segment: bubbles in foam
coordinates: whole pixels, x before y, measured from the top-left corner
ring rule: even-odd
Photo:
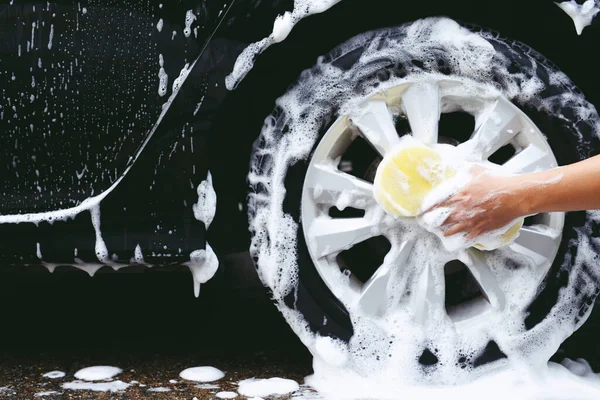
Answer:
[[[160,67],[158,75],[159,79],[159,85],[158,92],[159,96],[163,96],[167,93],[168,87],[168,75],[165,70],[164,67],[164,62],[163,55],[159,53],[159,65]],[[162,23],[161,26],[162,28]]]
[[[492,43],[500,41],[494,34],[469,32],[450,19],[430,18],[398,28],[373,32],[357,37],[335,50],[336,54],[345,54],[360,46],[366,49],[352,68],[343,71],[331,64],[329,56],[321,57],[313,69],[302,74],[299,83],[277,101],[278,117],[268,117],[265,121],[249,177],[254,190],[249,197],[250,227],[253,234],[251,250],[257,260],[260,278],[272,291],[278,307],[301,339],[316,356],[314,361],[315,373],[307,382],[335,398],[391,398],[432,395],[412,385],[425,382],[444,383],[466,382],[487,371],[504,366],[515,365],[516,360],[528,360],[529,365],[543,366],[560,344],[577,327],[572,315],[577,315],[581,295],[574,292],[574,283],[582,265],[597,266],[588,238],[593,221],[600,221],[598,213],[588,212],[586,224],[577,232],[573,245],[578,256],[566,259],[565,268],[570,268],[569,283],[559,294],[557,304],[545,319],[532,329],[525,330],[523,322],[527,312],[526,307],[536,294],[540,279],[530,258],[512,255],[513,266],[507,249],[485,255],[487,264],[498,278],[500,287],[506,293],[505,306],[499,310],[488,308],[483,321],[470,328],[447,317],[444,302],[444,265],[458,255],[440,248],[439,239],[408,222],[395,235],[386,234],[394,250],[408,237],[414,238],[414,248],[402,268],[394,268],[387,288],[390,293],[387,313],[377,318],[364,314],[356,302],[356,291],[343,281],[343,271],[333,271],[341,283],[330,288],[348,309],[354,332],[346,351],[342,345],[331,351],[329,340],[311,332],[302,314],[282,300],[298,285],[297,234],[303,234],[296,220],[284,211],[283,205],[287,195],[285,179],[289,166],[298,160],[307,160],[319,137],[323,122],[331,120],[333,109],[349,116],[364,98],[408,81],[425,81],[429,79],[454,79],[461,84],[444,89],[448,95],[494,100],[499,94],[560,118],[555,110],[568,106],[587,116],[594,135],[598,135],[598,116],[595,109],[578,94],[567,77],[540,62],[540,57],[524,47],[519,49],[506,48],[506,53],[497,53]],[[509,359],[476,368],[471,364],[492,340]],[[376,60],[387,59],[389,64],[404,66],[407,77],[380,81],[374,72],[383,67]],[[507,70],[512,58],[528,57],[534,67],[522,66],[523,71],[513,75]],[[557,81],[568,90],[549,99],[539,95],[545,86]],[[522,377],[518,374],[504,376],[487,388],[501,388]],[[477,383],[465,388],[466,398],[479,398],[484,384]],[[435,60],[443,56],[451,76],[438,76]],[[597,285],[591,280],[578,285],[582,292],[593,296]],[[541,82],[532,68],[548,69],[550,82]],[[429,73],[412,66],[411,60],[422,60]],[[479,107],[466,100],[462,106],[465,112]],[[521,387],[529,387],[533,394],[542,388],[521,383]],[[583,135],[573,127],[573,133],[584,144]],[[422,291],[429,281],[434,294]],[[390,254],[387,262],[394,263]],[[338,389],[341,381],[345,390]]]
[[[185,21],[185,26],[184,31],[183,31],[186,38],[190,36],[191,32],[191,26],[193,23],[197,18],[195,14],[193,12],[191,9],[186,12]]]

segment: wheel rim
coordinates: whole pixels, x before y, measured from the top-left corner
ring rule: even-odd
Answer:
[[[513,244],[497,251],[483,252],[473,249],[452,253],[444,251],[434,234],[424,232],[413,219],[395,218],[387,215],[373,198],[372,167],[363,173],[357,173],[344,157],[358,139],[366,141],[377,153],[371,167],[397,144],[400,138],[398,125],[407,124],[409,133],[429,145],[452,142],[476,158],[469,160],[487,163],[508,147],[513,148],[515,154],[500,163],[505,172],[524,173],[557,167],[557,161],[543,135],[527,115],[503,96],[489,96],[481,87],[481,96],[471,85],[466,92],[463,81],[431,80],[404,83],[376,94],[364,100],[358,110],[338,118],[321,139],[310,160],[302,192],[301,217],[303,232],[311,258],[320,276],[330,289],[349,309],[358,310],[364,317],[381,318],[397,307],[411,307],[416,319],[425,322],[434,307],[445,311],[458,330],[479,329],[490,312],[500,312],[509,307],[526,308],[537,288],[511,289],[516,284],[498,268],[525,258],[539,285],[550,268],[558,251],[564,220],[564,213],[547,213],[531,217]],[[475,129],[467,140],[458,142],[438,133],[440,115],[457,111],[469,114],[475,119]],[[346,268],[354,258],[370,249],[380,255],[373,258],[376,265],[360,273],[353,268]],[[430,256],[425,266],[409,265],[417,258],[412,255],[426,250]],[[417,279],[415,293],[403,293],[408,281]],[[460,292],[469,284],[472,290],[455,296],[452,290]],[[389,242],[387,253],[385,245],[369,244],[377,240]],[[361,251],[350,252],[361,245]]]

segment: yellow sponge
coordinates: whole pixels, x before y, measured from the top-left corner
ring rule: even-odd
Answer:
[[[388,214],[404,217],[414,217],[420,214],[423,201],[428,194],[442,182],[455,176],[457,172],[444,161],[440,153],[432,148],[413,144],[406,146],[401,146],[386,155],[378,167],[374,182],[374,195],[376,200]],[[496,245],[478,243],[474,247],[483,250],[491,250],[508,244],[516,237],[523,224],[521,219],[500,236],[500,241],[495,241]]]

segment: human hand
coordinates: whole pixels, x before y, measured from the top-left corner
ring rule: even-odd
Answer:
[[[516,219],[526,215],[518,196],[518,184],[517,177],[494,175],[481,166],[472,166],[470,182],[456,193],[446,200],[429,209],[428,211],[441,207],[450,208],[450,214],[442,224],[441,228],[444,236],[449,236],[463,232],[467,233],[467,240],[471,240],[485,233],[499,229],[507,225]]]

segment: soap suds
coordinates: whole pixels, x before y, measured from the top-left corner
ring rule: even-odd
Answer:
[[[189,268],[192,274],[194,283],[194,293],[195,297],[198,297],[200,292],[200,285],[205,283],[213,277],[218,269],[219,265],[218,258],[207,241],[206,245],[206,249],[194,250],[190,255],[190,261],[182,263]]]
[[[589,26],[600,10],[600,0],[586,0],[584,4],[579,4],[574,0],[567,1],[564,1],[560,3],[555,3],[559,7],[573,20],[577,34],[581,35],[585,27]]]
[[[122,373],[122,369],[111,366],[93,366],[91,367],[83,368],[75,373],[76,381],[68,382],[61,385],[63,389],[76,390],[87,390],[103,392],[111,391],[112,392],[123,391],[132,385],[119,380],[113,381],[108,381]]]
[[[119,368],[111,366],[93,366],[91,367],[83,368],[75,373],[74,377],[80,380],[91,381],[95,381],[111,379],[117,375],[121,374],[123,371]]]
[[[162,393],[171,392],[172,390],[172,389],[165,387],[154,387],[148,389],[148,392],[153,392]]]
[[[207,174],[207,178],[200,183],[197,188],[198,202],[194,204],[192,208],[196,219],[204,224],[207,230],[213,221],[216,210],[217,198],[216,193],[213,187],[212,176],[209,170]]]
[[[216,368],[209,366],[202,366],[200,367],[196,367],[188,368],[180,372],[179,376],[183,379],[190,381],[201,382],[211,382],[216,381],[222,379],[225,375],[223,372]]]
[[[448,316],[444,306],[444,265],[458,255],[443,250],[438,238],[412,223],[397,221],[398,231],[386,231],[386,217],[367,212],[364,219],[383,222],[372,225],[375,233],[384,235],[392,245],[386,260],[392,264],[406,238],[414,238],[412,249],[403,269],[394,269],[388,285],[388,309],[376,317],[364,313],[354,300],[358,295],[343,272],[331,267],[331,290],[349,312],[354,334],[348,342],[326,342],[311,329],[301,313],[288,301],[298,285],[298,254],[297,235],[302,233],[297,220],[284,211],[287,169],[299,160],[308,161],[325,120],[331,121],[331,110],[339,110],[338,114],[351,115],[365,98],[409,82],[451,79],[459,84],[440,87],[444,95],[468,99],[474,96],[492,105],[499,95],[560,118],[556,110],[566,107],[573,108],[596,136],[600,125],[596,109],[583,98],[564,74],[541,62],[543,58],[527,48],[506,44],[497,36],[483,32],[474,33],[445,18],[427,18],[398,28],[384,29],[358,36],[335,50],[336,57],[364,47],[351,68],[343,69],[331,63],[332,56],[321,57],[314,68],[303,73],[298,83],[277,100],[277,115],[266,118],[248,177],[252,187],[248,203],[252,237],[251,252],[257,260],[259,278],[272,290],[272,297],[294,331],[314,355],[314,376],[307,381],[327,398],[410,398],[446,395],[446,388],[423,388],[423,384],[446,385],[466,384],[447,391],[449,398],[485,393],[505,399],[520,392],[532,395],[547,394],[547,383],[555,378],[587,399],[599,397],[596,389],[586,392],[587,383],[579,385],[547,361],[561,343],[588,317],[590,308],[578,309],[582,296],[594,299],[597,287],[593,280],[577,281],[584,267],[596,271],[596,253],[589,242],[592,226],[600,221],[600,212],[588,211],[586,223],[574,233],[578,238],[571,243],[574,257],[567,261],[569,283],[560,292],[555,306],[540,324],[526,331],[523,325],[528,305],[536,296],[540,280],[532,260],[523,258],[523,268],[508,270],[496,253],[487,254],[491,269],[504,279],[498,285],[506,294],[498,309],[490,307],[480,329],[463,329]],[[472,363],[492,340],[508,358],[477,367]],[[546,86],[538,78],[537,69],[543,69],[550,83],[564,89],[553,97],[540,96]],[[533,371],[551,376],[545,384],[522,382]],[[435,354],[436,364],[427,367],[418,361],[426,349]],[[402,65],[402,74],[375,74],[388,65]],[[474,106],[466,100],[458,110],[441,108],[443,112],[461,111],[474,113]],[[491,374],[485,384],[470,381],[498,369],[504,369],[504,374]],[[577,125],[570,125],[575,141],[586,142]],[[525,60],[517,73],[508,72],[513,68],[511,57]],[[413,65],[412,60],[423,60],[429,73]],[[235,76],[240,78],[247,69],[239,67]],[[436,73],[440,61],[444,63],[444,73]],[[232,76],[228,89],[238,81]]]
[[[64,372],[60,371],[52,371],[42,375],[43,377],[51,379],[57,379],[65,377],[66,374]]]
[[[164,68],[164,59],[162,54],[159,54],[159,74],[158,72],[159,83],[158,92],[159,96],[163,97],[167,92],[168,88],[168,76]],[[161,26],[162,28],[162,23]]]
[[[205,248],[193,251],[190,255],[190,261],[184,263],[190,270],[192,274],[194,282],[194,295],[198,298],[200,291],[200,285],[206,282],[212,278],[218,269],[219,263],[217,256],[207,241]],[[196,220],[203,223],[206,230],[208,230],[214,218],[216,211],[217,200],[216,193],[212,184],[212,177],[210,171],[207,174],[207,178],[200,183],[197,188],[198,200],[192,207]]]
[[[54,26],[52,23],[50,26],[50,30],[48,42],[47,48],[48,46],[48,50],[50,50],[52,49],[54,33]]]
[[[197,18],[196,16],[191,9],[186,12],[184,34],[186,38],[190,36],[191,32],[191,26],[193,23]]]
[[[216,390],[220,389],[220,386],[213,384],[199,384],[194,387],[196,388],[204,390]]]
[[[59,395],[60,393],[56,391],[45,391],[43,392],[39,392],[34,394],[34,397],[42,397],[55,395]]]
[[[238,397],[238,394],[234,392],[228,391],[222,391],[224,392],[219,392],[214,395],[217,397],[223,399],[232,399]]]
[[[228,90],[234,90],[249,72],[253,68],[255,59],[271,45],[285,40],[295,25],[302,19],[311,15],[324,12],[339,2],[341,0],[295,0],[292,12],[286,12],[282,15],[279,15],[274,22],[272,33],[267,37],[246,47],[237,58],[232,71],[225,79],[225,85]]]
[[[293,380],[274,377],[276,378],[262,379],[247,379],[240,382],[239,383],[238,393],[244,396],[249,397],[283,396],[294,392],[299,389],[299,384]]]
[[[124,391],[132,385],[118,380],[117,381],[105,382],[97,382],[75,381],[62,384],[61,387],[65,389],[72,390],[87,390],[101,392],[115,392]]]

